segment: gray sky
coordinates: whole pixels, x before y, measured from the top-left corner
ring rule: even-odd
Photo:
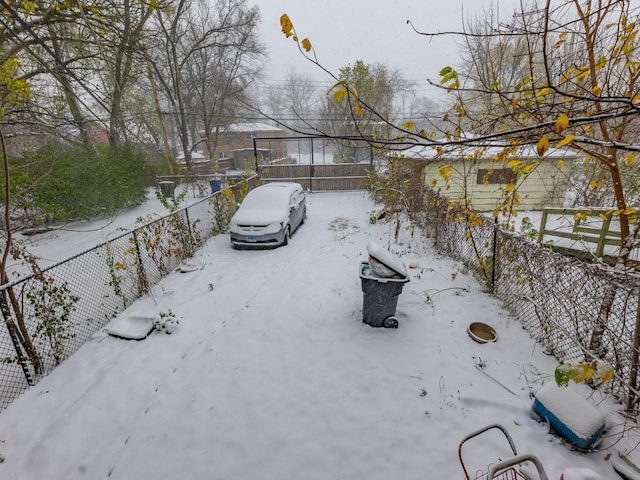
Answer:
[[[300,38],[309,37],[320,62],[335,73],[343,66],[362,60],[366,63],[383,63],[402,72],[405,78],[416,83],[418,95],[438,100],[443,94],[437,89],[428,85],[427,80],[439,81],[438,73],[443,66],[459,64],[457,40],[450,36],[432,39],[416,34],[406,22],[409,18],[418,30],[428,32],[461,30],[463,16],[481,13],[484,7],[499,3],[502,13],[513,10],[516,0],[403,0],[249,0],[260,7],[262,15],[261,36],[268,49],[270,60],[265,71],[268,85],[280,85],[290,67],[310,75],[316,80],[328,83],[332,80],[322,71],[304,59],[292,40],[285,38],[280,29],[280,15],[288,13]]]

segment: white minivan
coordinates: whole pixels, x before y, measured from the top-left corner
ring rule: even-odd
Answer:
[[[287,182],[275,182],[260,186],[250,191],[242,202],[238,210],[231,219],[230,230],[231,245],[235,248],[271,248],[288,244],[291,235],[306,220],[306,204],[304,192],[300,184]]]

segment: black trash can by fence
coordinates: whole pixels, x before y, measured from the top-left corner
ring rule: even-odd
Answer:
[[[209,182],[212,194],[217,192],[221,190],[222,184],[222,180],[220,179],[210,179]]]
[[[158,183],[158,185],[162,194],[165,198],[174,198],[175,188],[175,183],[172,181],[162,181]]]
[[[360,274],[363,297],[363,322],[373,327],[398,328],[398,322],[395,316],[399,295],[401,294],[404,284],[409,281],[409,277],[397,278],[382,278],[374,275],[368,262],[362,262],[360,266]]]
[[[403,262],[395,255],[374,242],[370,242],[366,247],[369,254],[369,261],[360,263],[360,273],[363,295],[363,322],[374,327],[398,328],[398,322],[395,315],[398,299],[405,283],[409,282],[409,276]]]

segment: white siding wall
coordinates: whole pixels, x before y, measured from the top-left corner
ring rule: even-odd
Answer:
[[[457,160],[448,162],[428,163],[424,169],[424,175],[425,185],[440,191],[451,200],[460,201],[464,199],[466,191],[474,207],[478,211],[491,211],[505,199],[503,192],[507,182],[503,184],[477,184],[479,170],[499,169],[503,168],[503,164],[498,164],[489,159],[477,160]],[[573,158],[565,158],[563,166],[558,164],[558,159],[546,159],[538,164],[526,177],[517,179],[516,185],[521,204],[517,210],[537,210],[547,207],[559,207],[563,205]],[[448,184],[438,173],[441,167],[449,164],[453,169]],[[436,186],[432,187],[434,179]]]

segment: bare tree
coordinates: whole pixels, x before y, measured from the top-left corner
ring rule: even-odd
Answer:
[[[284,81],[284,92],[283,99],[288,120],[296,129],[312,131],[310,119],[315,112],[320,103],[319,90],[310,75],[301,73],[292,68],[286,73]]]
[[[218,0],[213,6],[194,0],[180,0],[172,13],[158,12],[157,19],[162,35],[159,47],[152,50],[153,62],[165,99],[171,108],[188,171],[193,174],[192,150],[203,141],[210,153],[214,150],[217,132],[233,121],[236,108],[248,87],[259,75],[262,48],[257,39],[256,32],[259,16],[257,7],[249,8],[244,0]]]

